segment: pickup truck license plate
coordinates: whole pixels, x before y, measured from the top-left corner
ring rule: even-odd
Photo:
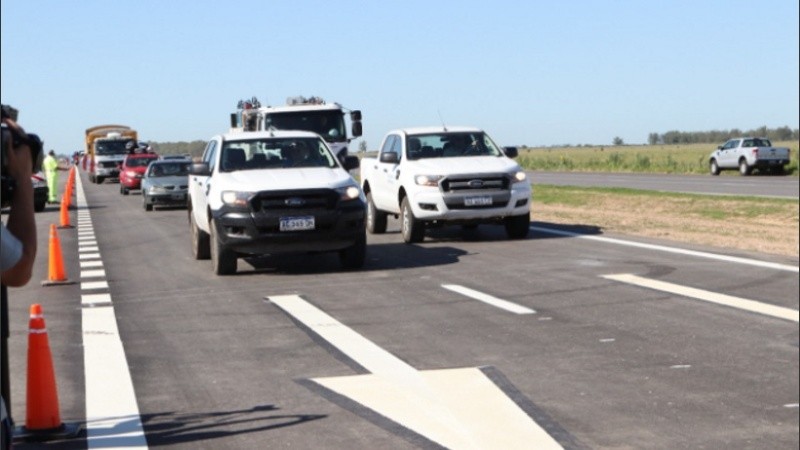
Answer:
[[[492,196],[476,196],[474,197],[465,197],[464,202],[465,206],[481,206],[492,205]]]
[[[280,217],[279,230],[282,231],[292,231],[311,230],[315,229],[315,220],[314,216],[299,216],[295,217]]]

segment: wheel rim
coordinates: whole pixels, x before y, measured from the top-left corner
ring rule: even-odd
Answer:
[[[371,200],[368,202],[367,213],[367,227],[371,230],[375,229],[374,228],[374,206]]]
[[[402,222],[403,230],[403,235],[407,237],[408,236],[410,236],[410,230],[409,232],[410,226],[410,214],[409,210],[407,206],[406,205],[403,209],[403,218]]]

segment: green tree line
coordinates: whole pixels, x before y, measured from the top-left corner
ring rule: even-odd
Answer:
[[[649,145],[666,144],[722,143],[729,139],[737,137],[748,136],[765,137],[773,141],[787,141],[800,139],[800,134],[797,129],[792,129],[787,126],[772,129],[764,126],[758,128],[745,131],[738,129],[687,132],[675,131],[671,131],[661,134],[653,132],[648,135],[648,141]]]
[[[163,155],[191,155],[193,158],[202,156],[204,150],[206,145],[206,141],[198,140],[194,141],[188,142],[183,141],[177,142],[150,142],[150,143],[158,154]]]

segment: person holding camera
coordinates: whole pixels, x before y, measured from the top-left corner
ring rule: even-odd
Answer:
[[[4,115],[2,119],[3,128],[2,153],[0,157],[3,173],[3,188],[0,194],[0,204],[10,206],[6,223],[0,223],[0,296],[2,303],[0,322],[2,347],[0,354],[2,358],[2,391],[0,397],[0,425],[2,429],[0,448],[9,448],[11,443],[12,421],[5,402],[9,395],[9,377],[7,341],[9,335],[7,286],[20,287],[28,283],[31,278],[37,249],[37,239],[33,203],[33,188],[30,178],[33,171],[33,160],[29,136],[10,118]],[[4,194],[11,198],[2,198]]]
[[[0,227],[0,281],[3,285],[14,287],[24,286],[30,280],[36,253],[37,238],[33,205],[33,189],[31,181],[32,167],[31,151],[27,143],[25,132],[11,118],[3,118],[3,122],[15,134],[22,137],[22,143],[15,147],[12,139],[5,140],[2,144],[6,147],[2,155],[2,164],[6,167],[9,178],[15,183],[10,199],[0,199],[2,203],[10,205],[7,222]]]

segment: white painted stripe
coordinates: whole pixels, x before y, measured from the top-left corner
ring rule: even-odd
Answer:
[[[148,448],[141,420],[135,393],[123,347],[118,331],[113,306],[103,308],[84,308],[82,312],[86,407],[86,415],[87,445],[89,449],[106,449],[110,448],[143,449]]]
[[[800,311],[756,301],[683,286],[671,283],[648,279],[629,274],[602,275],[603,278],[679,295],[693,298],[778,318],[796,322],[800,321]]]
[[[80,261],[80,266],[83,270],[83,268],[88,268],[103,267],[103,263],[102,260],[90,260],[88,261]]]
[[[80,260],[95,259],[99,259],[100,257],[100,253],[83,253],[78,255]]]
[[[109,289],[108,288],[108,283],[105,281],[98,281],[94,282],[82,282],[81,285],[81,290]]]
[[[99,247],[97,246],[85,246],[79,245],[78,252],[81,253],[99,252]]]
[[[793,404],[785,404],[784,407],[787,408],[800,408],[800,404],[796,403],[791,403]]]
[[[268,297],[270,301],[308,326],[313,331],[361,366],[373,374],[378,374],[394,378],[402,378],[417,371],[413,367],[392,355],[314,306],[295,295]]]
[[[536,314],[535,310],[501,299],[489,295],[463,286],[446,284],[441,286],[444,288],[471,298],[501,309],[517,314]]]
[[[105,272],[102,268],[98,270],[82,270],[81,273],[81,278],[90,278],[105,277]]]
[[[90,306],[94,304],[111,304],[111,295],[107,293],[102,293],[100,294],[85,294],[81,295],[81,300],[82,306]]]
[[[82,319],[86,404],[86,438],[88,450],[117,448],[128,450],[148,449],[129,368],[117,327],[114,307],[82,308]],[[111,302],[110,294],[90,294],[81,296],[82,305],[106,304]],[[82,187],[80,177],[76,177],[78,208],[86,208],[86,200]],[[81,259],[88,254],[80,254]]]
[[[798,273],[800,272],[800,267],[745,258],[724,255],[690,250],[623,240],[614,238],[589,235],[541,227],[531,227],[532,230],[556,235],[567,236],[601,242],[640,248],[684,255],[717,260],[728,262],[755,266],[759,267]]]

